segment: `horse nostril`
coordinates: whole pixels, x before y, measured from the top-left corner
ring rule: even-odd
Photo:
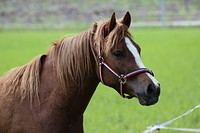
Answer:
[[[154,85],[153,84],[149,84],[147,88],[147,92],[146,90],[147,94],[147,95],[151,95],[155,93],[155,89],[156,89]]]
[[[152,95],[159,96],[160,94],[160,84],[157,88],[154,84],[149,84],[146,91],[147,95]]]

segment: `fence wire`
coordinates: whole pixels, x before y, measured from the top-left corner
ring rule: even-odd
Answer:
[[[200,104],[196,106],[183,114],[173,119],[161,124],[158,123],[153,126],[151,126],[147,127],[147,130],[142,133],[152,133],[157,130],[164,129],[176,130],[180,131],[195,132],[200,132],[200,129],[185,128],[180,128],[166,127],[171,124],[178,119],[182,118],[182,117],[187,115],[191,113],[198,108],[200,108]]]

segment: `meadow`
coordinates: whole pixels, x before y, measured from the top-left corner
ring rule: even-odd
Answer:
[[[161,83],[161,94],[159,102],[155,105],[146,107],[139,104],[136,98],[129,100],[121,98],[113,89],[100,84],[91,100],[89,105],[85,113],[84,124],[86,133],[140,133],[145,130],[147,126],[153,125],[158,122],[163,123],[183,113],[197,105],[200,104],[200,27],[195,27],[191,28],[163,28],[131,29],[134,39],[142,48],[142,58],[145,65],[146,66],[154,71],[156,79]],[[28,62],[37,55],[47,52],[52,42],[65,35],[71,36],[80,33],[80,30],[67,31],[36,31],[8,31],[0,32],[0,74],[1,76],[9,70],[14,67],[20,66]],[[200,108],[191,114],[177,121],[170,126],[175,127],[196,128],[200,128]],[[180,133],[177,131],[161,130],[162,133]]]

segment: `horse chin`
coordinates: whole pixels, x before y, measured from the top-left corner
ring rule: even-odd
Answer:
[[[134,98],[134,97],[138,99],[139,103],[144,106],[148,106],[153,105],[157,103],[159,99],[158,96],[160,95],[152,97],[150,95],[150,97],[144,94],[136,93],[130,89],[124,89],[124,92],[123,92],[126,97],[126,98],[130,99]],[[120,96],[121,94],[119,89],[115,89],[119,94]]]
[[[128,99],[134,98],[134,97],[138,99],[139,103],[144,106],[148,106],[156,104],[158,101],[158,96],[155,96],[153,97],[145,95],[146,94],[135,93],[135,91],[129,91],[132,89],[127,89],[129,90],[124,92],[126,96],[130,97],[132,97]]]
[[[149,98],[144,96],[138,95],[140,96],[137,96],[139,103],[144,106],[148,106],[156,104],[158,101],[158,97]]]

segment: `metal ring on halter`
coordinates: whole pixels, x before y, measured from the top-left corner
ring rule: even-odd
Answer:
[[[99,63],[103,63],[101,62],[104,61],[104,58],[101,56],[99,56],[98,59],[99,59]]]
[[[121,74],[119,78],[119,82],[123,84],[125,84],[127,80],[126,79],[125,77],[124,79],[124,74]]]

